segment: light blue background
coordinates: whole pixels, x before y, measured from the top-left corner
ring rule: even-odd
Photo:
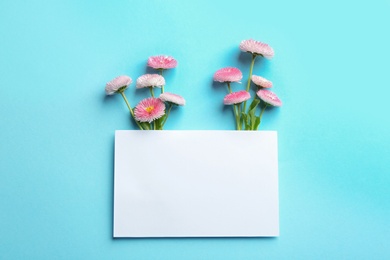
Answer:
[[[226,1],[27,1],[1,0],[0,5],[0,210],[0,259],[390,259],[390,126],[389,45],[390,4],[389,0],[344,2],[338,1],[260,1],[256,0]],[[187,107],[174,111],[165,129],[234,129],[231,110],[223,110],[222,99],[227,89],[212,83],[212,75],[218,68],[237,65],[247,77],[249,57],[240,53],[238,46],[241,40],[251,38],[269,43],[275,50],[276,56],[271,61],[257,60],[254,72],[274,81],[274,90],[284,102],[283,108],[266,112],[261,129],[277,130],[279,135],[280,213],[280,238],[158,239],[112,239],[113,149],[115,129],[133,129],[124,103],[119,96],[104,98],[104,84],[117,75],[129,74],[134,80],[146,71],[146,60],[150,55],[167,54],[174,56],[180,62],[177,68],[166,73],[168,90],[183,95],[187,100]],[[136,94],[133,84],[127,92],[133,105],[143,97],[143,92]]]

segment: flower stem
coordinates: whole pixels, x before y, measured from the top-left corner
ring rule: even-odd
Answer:
[[[258,126],[259,129],[261,123],[261,119],[264,112],[268,105],[266,102],[265,105],[261,111],[260,116],[259,114],[260,122]]]
[[[142,125],[145,131],[146,130],[150,130],[150,125],[148,123],[144,122]]]
[[[161,88],[161,94],[164,93],[164,84]],[[163,69],[160,69],[160,75],[163,76]]]
[[[153,87],[149,87],[150,92],[152,97],[154,97],[154,92]]]
[[[233,110],[235,117],[236,122],[236,126],[237,130],[241,130],[241,124],[240,122],[241,120],[238,108],[237,106],[239,105],[234,104],[233,106]],[[232,89],[230,85],[230,82],[227,82],[228,89],[229,93],[232,93]]]
[[[235,114],[236,124],[237,130],[241,130],[241,119],[239,113],[239,112],[238,106],[240,105],[235,104],[233,109]]]
[[[168,111],[166,115],[166,116],[161,124],[161,126],[162,128],[165,124],[170,114],[170,112],[172,108],[173,105],[171,104],[170,103]]]
[[[257,56],[254,53],[252,56],[252,59],[250,67],[249,75],[247,83],[246,91],[249,92],[250,88],[250,84],[253,71],[254,63]],[[246,109],[246,105],[247,101],[245,101],[244,104],[243,110],[245,113]]]
[[[237,130],[241,130],[241,113],[239,111],[239,105],[235,104],[237,105],[233,105],[233,110],[234,116],[236,119],[236,124]],[[226,82],[228,87],[229,93],[232,93],[232,87],[230,86],[230,82]]]
[[[228,86],[229,93],[232,93],[232,88],[231,90],[230,82],[227,82],[227,86]]]
[[[138,121],[135,119],[133,110],[132,109],[123,91],[119,91],[119,92],[123,98],[129,110],[132,117],[138,126],[141,130],[144,130]]]

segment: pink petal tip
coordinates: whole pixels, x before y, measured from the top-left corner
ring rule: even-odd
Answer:
[[[274,55],[274,49],[267,44],[259,41],[252,40],[254,39],[250,39],[248,40],[243,40],[240,44],[240,46],[239,46],[242,51],[251,53],[257,55],[261,55],[268,59],[271,59]]]
[[[225,96],[224,101],[223,101],[225,105],[230,105],[237,104],[241,103],[250,99],[251,97],[249,92],[242,90],[244,91],[241,91],[230,93]]]
[[[167,92],[163,92],[159,97],[163,102],[168,102],[176,105],[183,106],[184,106],[186,102],[184,98],[179,95]]]
[[[242,72],[237,68],[231,67],[228,67],[220,69],[219,70],[215,72],[214,77],[213,76],[214,81],[223,82],[240,82],[240,81],[242,78]]]
[[[253,74],[251,79],[254,84],[260,87],[267,88],[271,88],[273,84],[272,82],[260,76],[254,75]]]
[[[148,62],[147,60],[147,65],[155,69],[168,69],[175,68],[177,65],[177,61],[171,56],[163,55],[159,55],[157,56],[153,56],[149,57]]]
[[[276,94],[268,90],[264,89],[260,89],[257,93],[257,96],[266,103],[272,106],[274,106],[278,107],[282,106],[282,102],[281,101],[277,96]]]
[[[132,79],[129,76],[123,75],[115,78],[106,84],[105,91],[107,95],[112,95],[116,93],[119,89],[125,89],[132,83]]]

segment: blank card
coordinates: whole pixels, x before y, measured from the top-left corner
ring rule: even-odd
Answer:
[[[238,237],[279,236],[277,135],[276,131],[116,131],[115,136],[114,222],[113,237]]]

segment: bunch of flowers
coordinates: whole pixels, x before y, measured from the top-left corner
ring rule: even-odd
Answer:
[[[232,91],[231,83],[235,82],[240,83],[242,77],[242,73],[238,68],[230,67],[222,68],[215,72],[214,77],[214,81],[226,83],[229,93],[224,97],[224,105],[233,105],[233,111],[235,118],[237,130],[257,130],[260,126],[262,115],[267,107],[278,107],[282,105],[282,103],[275,93],[274,93],[267,89],[272,88],[272,82],[258,75],[253,75],[253,71],[255,60],[259,56],[270,59],[274,56],[274,50],[267,44],[252,39],[241,41],[240,46],[241,51],[246,52],[252,55],[252,58],[246,88],[247,89],[235,92]],[[256,89],[254,97],[247,110],[247,101],[251,99],[251,81],[256,87]],[[261,107],[261,111],[256,115],[257,111],[257,107]]]
[[[129,110],[131,115],[140,130],[162,130],[170,114],[170,112],[173,106],[181,106],[185,105],[185,99],[178,95],[172,93],[164,92],[165,80],[163,76],[163,70],[170,69],[177,67],[177,62],[173,57],[161,55],[159,56],[153,56],[148,59],[147,65],[159,72],[155,74],[145,74],[139,77],[136,81],[136,89],[149,88],[151,96],[140,101],[136,107],[132,108],[124,92],[132,82],[132,80],[129,76],[123,75],[115,78],[106,84],[105,90],[107,95],[112,95],[118,92],[122,96]],[[154,88],[160,88],[160,96],[156,98]]]

